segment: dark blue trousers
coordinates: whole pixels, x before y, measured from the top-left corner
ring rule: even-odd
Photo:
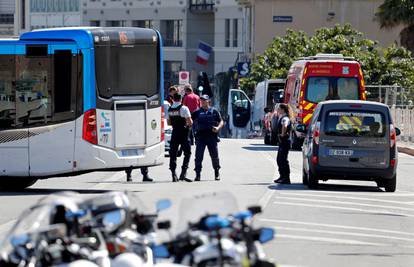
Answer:
[[[220,169],[218,150],[217,136],[213,135],[203,135],[201,136],[196,136],[195,141],[196,141],[195,170],[198,173],[200,173],[202,169],[202,163],[204,155],[205,149],[207,146],[212,162],[213,168],[216,170]]]
[[[188,137],[188,132],[184,132],[176,134],[173,132],[170,144],[170,148],[169,152],[170,162],[169,166],[171,171],[175,171],[176,170],[177,162],[177,154],[179,146],[181,146],[181,148],[184,154],[184,158],[182,166],[182,170],[186,170],[188,167],[191,155],[191,148],[190,141]]]
[[[279,144],[277,158],[278,169],[280,176],[280,178],[284,178],[289,179],[290,177],[290,170],[288,158],[288,154],[291,146],[290,140],[286,139],[282,139]]]

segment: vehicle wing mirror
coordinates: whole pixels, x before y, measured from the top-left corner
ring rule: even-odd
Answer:
[[[306,129],[307,131],[306,126],[305,124],[300,124],[296,126],[296,131],[303,133],[306,133]]]
[[[118,210],[111,211],[104,214],[102,220],[102,224],[108,232],[112,232],[125,222],[126,217],[126,213],[125,211],[121,209],[116,209]]]
[[[170,254],[167,247],[164,245],[157,245],[152,248],[155,258],[158,258],[165,259],[170,257]]]
[[[397,126],[395,129],[396,133],[396,137],[397,136],[401,135],[401,131]]]
[[[261,228],[260,231],[259,242],[262,244],[269,242],[269,241],[273,240],[274,236],[274,229],[270,228]]]
[[[258,215],[256,214],[262,213],[262,209],[261,206],[250,206],[249,208],[248,206],[248,210],[254,215]]]
[[[171,222],[169,221],[161,221],[157,223],[157,228],[160,229],[167,230],[171,228]]]
[[[13,247],[19,247],[24,245],[29,242],[30,238],[28,234],[22,234],[20,235],[16,235],[11,238],[11,241],[10,241]]]
[[[165,210],[171,207],[171,201],[168,199],[164,199],[157,201],[156,205],[156,209],[157,213],[163,210]]]

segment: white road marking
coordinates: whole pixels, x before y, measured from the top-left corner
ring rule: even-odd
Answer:
[[[354,208],[347,207],[331,206],[319,205],[313,204],[309,204],[290,202],[274,202],[274,204],[283,205],[300,206],[304,207],[319,208],[332,209],[337,210],[341,210],[356,211],[364,213],[380,213],[393,215],[409,217],[414,217],[414,215],[408,214],[396,213],[385,210],[373,210]]]
[[[408,208],[392,206],[378,205],[361,203],[351,202],[342,201],[328,200],[314,199],[310,199],[294,197],[285,197],[281,196],[276,199],[294,200],[298,201],[311,202],[324,203],[331,204],[335,204],[350,205],[368,207],[379,208],[395,210],[401,210],[410,212],[414,212],[414,208]],[[274,202],[277,203],[279,202]]]
[[[308,193],[304,193],[284,192],[279,192],[280,195],[299,196],[310,197],[331,198],[343,199],[358,200],[368,201],[377,202],[389,203],[401,205],[401,204],[412,205],[414,204],[414,202],[395,201],[393,200],[386,200],[375,198],[356,197],[350,196],[342,196],[341,194],[333,195],[316,194]]]
[[[340,231],[323,230],[319,229],[314,229],[295,227],[275,226],[275,229],[278,230],[296,231],[305,232],[318,233],[325,234],[344,235],[360,237],[378,238],[383,239],[390,239],[409,242],[414,242],[414,239],[408,238],[380,235],[372,234],[360,233],[356,233]]]
[[[318,241],[323,242],[340,244],[347,245],[354,245],[375,246],[387,246],[386,244],[380,243],[365,242],[361,241],[346,239],[331,238],[323,237],[308,236],[300,235],[281,234],[277,234],[275,238],[281,238],[294,239],[312,241]]]
[[[382,198],[383,197],[414,197],[414,191],[413,193],[399,192],[388,193],[384,192],[374,192],[370,193],[362,192],[361,193],[357,192],[351,192],[337,191],[333,191],[313,190],[308,190],[305,192],[330,195],[334,194],[335,195],[341,194],[342,195],[362,196],[371,196],[369,197],[377,196]]]
[[[275,190],[267,189],[265,194],[259,199],[258,203],[262,208],[262,210],[264,210],[272,198],[273,194],[274,194]]]
[[[319,223],[305,222],[301,222],[289,220],[283,220],[269,219],[261,218],[263,219],[258,219],[261,221],[279,223],[305,225],[315,226],[319,227],[334,228],[345,229],[362,231],[377,232],[389,234],[394,234],[406,236],[413,236],[414,238],[414,233],[397,231],[391,230],[372,228],[363,227],[359,227],[340,225],[327,224]]]

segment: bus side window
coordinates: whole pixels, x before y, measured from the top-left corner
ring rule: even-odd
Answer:
[[[73,110],[71,106],[72,95],[71,94],[73,85],[72,84],[72,54],[71,50],[56,50],[54,56],[54,102],[54,113],[67,112]]]
[[[16,102],[15,95],[16,97],[15,86],[15,59],[14,55],[0,55],[0,131],[3,130],[12,129],[16,127]]]

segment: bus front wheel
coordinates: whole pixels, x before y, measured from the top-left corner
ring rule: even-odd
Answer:
[[[28,177],[0,177],[0,191],[22,190],[34,184],[37,180],[36,178]]]

